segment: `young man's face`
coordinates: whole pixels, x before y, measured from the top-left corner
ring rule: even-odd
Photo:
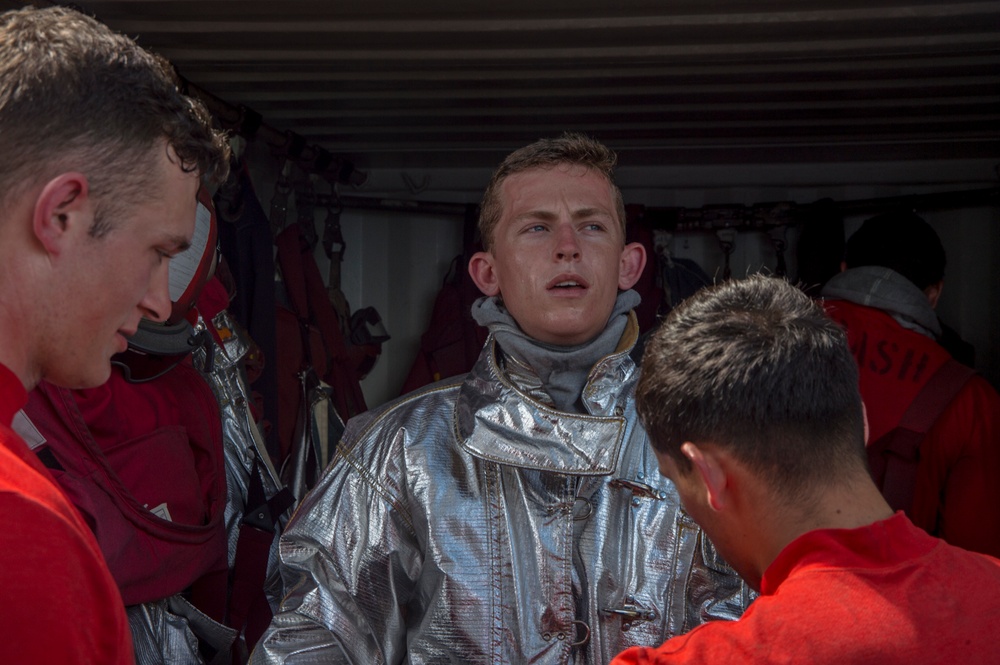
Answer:
[[[114,226],[104,237],[93,238],[86,234],[86,222],[78,225],[69,251],[64,254],[60,268],[66,289],[56,296],[61,308],[60,324],[45,346],[43,378],[59,385],[76,388],[100,385],[110,377],[110,356],[126,349],[128,336],[136,332],[141,317],[162,322],[170,313],[171,305],[168,287],[168,259],[180,252],[190,241],[194,229],[199,181],[197,174],[184,172],[172,152],[160,145],[154,149],[151,167],[160,171],[145,199],[111,221]],[[89,220],[93,221],[93,208],[91,204]]]
[[[706,474],[712,474],[703,463],[700,469],[696,461],[692,468],[682,471],[680,464],[669,455],[654,449],[658,464],[660,475],[670,480],[676,489],[683,508],[703,530],[724,559],[754,590],[759,590],[760,578],[749,556],[752,552],[752,546],[747,545],[751,540],[744,531],[755,528],[752,524],[740,524],[734,530],[731,519],[727,519],[733,511],[730,506],[724,511],[712,506]]]
[[[653,451],[657,459],[660,475],[669,480],[675,486],[683,508],[697,521],[704,512],[703,505],[703,490],[697,482],[697,475],[695,469],[689,469],[685,472],[681,472],[681,467],[675,459],[664,452],[654,449]]]
[[[593,339],[605,328],[620,289],[628,289],[636,282],[645,263],[645,250],[636,242],[625,247],[622,227],[617,219],[610,184],[604,176],[580,166],[560,165],[553,168],[536,168],[509,176],[502,185],[503,213],[494,231],[492,252],[478,252],[470,263],[470,273],[480,290],[488,296],[500,295],[507,309],[525,333],[538,341],[561,346],[579,345]]]

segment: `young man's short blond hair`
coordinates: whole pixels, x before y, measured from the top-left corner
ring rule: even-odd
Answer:
[[[614,171],[617,161],[616,153],[601,143],[583,134],[568,132],[557,138],[540,140],[519,149],[507,156],[494,172],[484,194],[479,219],[479,229],[484,249],[491,252],[494,243],[493,233],[503,214],[503,205],[500,195],[503,184],[508,177],[534,168],[553,168],[559,165],[580,165],[604,176],[610,185],[616,213],[622,232],[623,243],[625,235],[626,214],[622,195],[614,180]]]

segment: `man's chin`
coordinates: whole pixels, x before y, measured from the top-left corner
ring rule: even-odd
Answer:
[[[46,377],[46,381],[58,386],[73,390],[77,390],[93,388],[103,385],[110,379],[112,368],[109,359],[101,366],[96,366],[89,367],[73,375],[59,375],[52,377]]]
[[[593,332],[587,331],[581,332],[580,327],[568,325],[564,327],[551,326],[545,331],[544,336],[535,337],[537,340],[550,345],[568,347],[579,346],[591,341],[599,335],[603,328]]]
[[[128,338],[124,334],[120,332],[116,332],[114,338],[116,347],[111,354],[124,353],[128,348]]]

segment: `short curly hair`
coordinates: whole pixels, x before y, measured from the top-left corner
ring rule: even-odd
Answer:
[[[229,146],[224,135],[213,128],[211,116],[202,103],[181,93],[177,75],[166,60],[141,48],[135,42],[77,11],[61,7],[28,8],[0,13],[0,156],[0,205],[6,205],[22,190],[68,169],[86,174],[93,197],[105,197],[104,208],[120,208],[148,197],[157,170],[151,168],[155,148],[163,144],[172,148],[184,170],[197,173],[214,183],[223,180],[228,169]]]
[[[487,252],[492,250],[494,240],[493,233],[503,214],[503,204],[500,197],[501,188],[506,179],[515,174],[536,168],[551,168],[563,164],[583,166],[604,176],[610,184],[616,214],[624,236],[626,215],[623,198],[614,178],[614,169],[617,163],[616,153],[598,141],[580,133],[568,132],[557,138],[540,140],[519,149],[507,156],[494,172],[484,194],[478,224],[483,247]]]

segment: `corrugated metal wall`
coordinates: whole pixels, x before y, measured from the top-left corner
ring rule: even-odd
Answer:
[[[234,106],[246,105],[280,131],[292,131],[333,153],[347,155],[363,167],[489,166],[520,144],[570,128],[591,132],[621,151],[628,164],[771,162],[996,157],[1000,143],[1000,3],[995,1],[859,0],[617,0],[509,0],[503,3],[461,0],[355,2],[318,0],[83,0],[73,3],[170,59],[187,80]],[[1,7],[28,3],[2,0]]]

